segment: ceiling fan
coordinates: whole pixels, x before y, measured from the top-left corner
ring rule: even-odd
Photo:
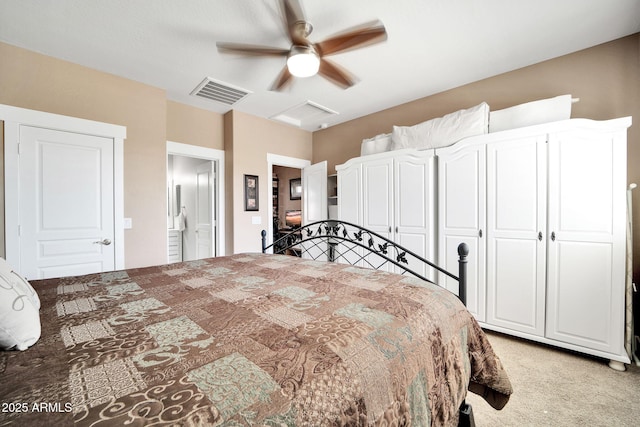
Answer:
[[[380,21],[376,21],[352,28],[318,43],[311,43],[308,38],[314,27],[306,20],[301,5],[298,0],[282,0],[282,7],[287,33],[292,45],[289,49],[225,42],[217,42],[218,51],[222,53],[232,53],[256,56],[276,56],[287,57],[287,63],[272,85],[271,90],[280,90],[292,81],[292,77],[307,77],[319,74],[335,84],[345,89],[355,84],[357,80],[352,74],[335,63],[327,60],[326,56],[378,43],[387,40],[387,34],[384,26]]]

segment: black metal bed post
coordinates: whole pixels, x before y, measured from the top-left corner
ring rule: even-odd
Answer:
[[[459,261],[458,259],[459,267],[459,298],[466,307],[467,283],[467,257],[469,253],[469,248],[467,244],[463,242],[459,244],[458,249]]]
[[[464,242],[458,245],[459,265],[459,272],[458,276],[459,286],[459,298],[466,308],[467,277],[467,264],[468,262],[467,257],[469,253],[469,246]],[[475,427],[475,422],[472,407],[463,400],[459,410],[459,420],[458,427]]]
[[[266,230],[262,230],[261,233],[262,238],[261,241],[262,249],[262,253],[265,253],[266,251],[266,237],[267,233]]]

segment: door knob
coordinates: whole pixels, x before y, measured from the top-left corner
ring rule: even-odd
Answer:
[[[96,241],[92,243],[97,244],[105,245],[106,246],[111,244],[111,240],[106,238],[101,241]]]

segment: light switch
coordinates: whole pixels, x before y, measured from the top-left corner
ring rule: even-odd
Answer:
[[[123,228],[126,229],[132,229],[132,218],[124,218],[123,221]]]
[[[257,225],[261,224],[262,223],[261,218],[261,216],[252,216],[252,224]]]

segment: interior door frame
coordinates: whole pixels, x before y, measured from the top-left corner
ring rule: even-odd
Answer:
[[[116,270],[125,269],[124,242],[124,139],[126,139],[126,127],[122,126],[73,117],[22,108],[8,105],[0,104],[0,121],[4,121],[4,211],[5,219],[4,238],[5,258],[16,270],[20,272],[20,220],[19,204],[20,197],[19,178],[19,158],[20,126],[26,126],[39,127],[59,131],[90,135],[113,139],[114,161],[114,264]]]
[[[267,186],[269,189],[269,193],[267,199],[267,214],[268,212],[267,237],[266,244],[269,245],[273,242],[273,223],[272,219],[273,205],[273,191],[272,187],[273,173],[273,166],[280,166],[301,169],[311,165],[311,161],[309,160],[291,157],[269,153],[267,153],[267,161],[268,165],[267,172]]]
[[[216,162],[215,169],[215,186],[211,188],[214,194],[211,195],[215,210],[216,226],[216,230],[214,234],[212,231],[212,251],[218,256],[225,256],[225,191],[225,172],[224,168],[225,162],[225,152],[221,150],[171,141],[167,141],[167,164],[164,171],[168,171],[168,161],[169,155],[175,155],[196,158]],[[166,212],[169,206],[165,206]]]

